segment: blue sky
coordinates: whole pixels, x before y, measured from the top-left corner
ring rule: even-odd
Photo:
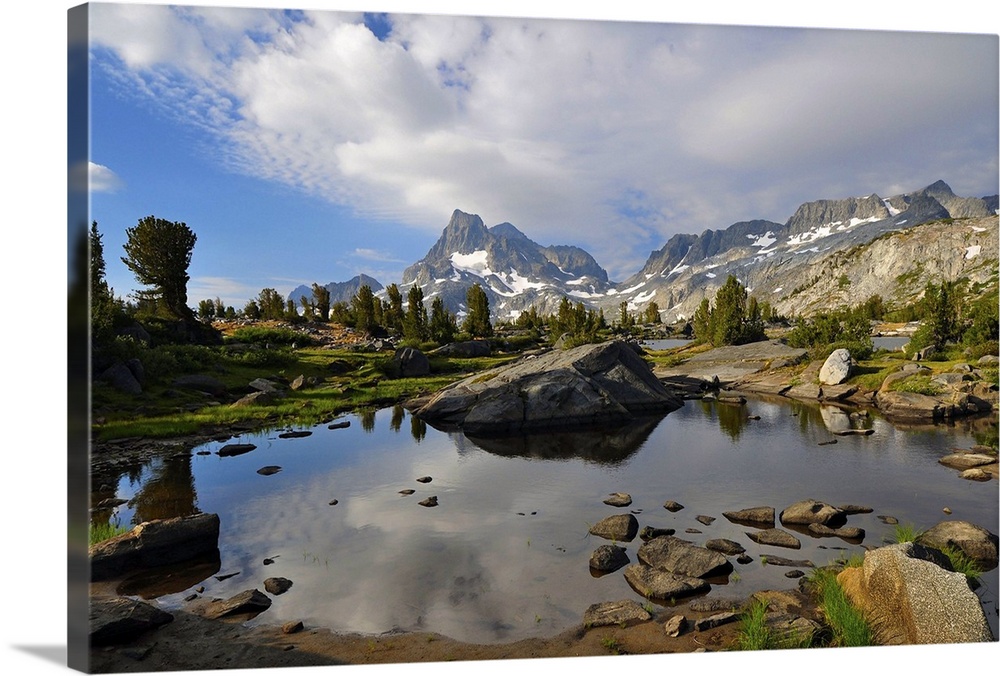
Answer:
[[[757,217],[784,222],[799,204],[812,199],[906,192],[944,178],[958,194],[980,196],[997,193],[997,42],[995,36],[873,30],[857,31],[562,19],[480,18],[443,13],[370,15],[348,12],[149,6],[128,3],[91,6],[92,92],[91,207],[104,238],[109,281],[118,295],[129,295],[138,285],[119,259],[126,229],[147,215],[185,222],[199,235],[190,271],[189,302],[218,297],[239,308],[266,286],[285,294],[301,283],[343,281],[363,271],[385,283],[400,281],[403,268],[426,254],[455,208],[481,215],[488,225],[509,220],[539,243],[583,245],[619,281],[638,270],[649,254],[677,232],[698,232]]]

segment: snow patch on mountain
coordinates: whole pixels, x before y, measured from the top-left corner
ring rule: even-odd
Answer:
[[[493,274],[488,265],[488,252],[485,250],[478,250],[468,254],[464,254],[457,252],[452,253],[449,258],[453,267],[457,270],[467,272],[478,276],[483,277]]]

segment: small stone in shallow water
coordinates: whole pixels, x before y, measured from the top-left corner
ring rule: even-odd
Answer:
[[[899,523],[897,518],[889,515],[878,515],[877,518],[882,522],[889,525],[895,525]]]
[[[257,470],[257,473],[265,476],[269,476],[278,473],[283,469],[279,466],[266,466]]]
[[[429,507],[434,507],[438,506],[438,500],[437,496],[431,496],[417,503],[422,506]]]
[[[411,495],[416,492],[415,491],[414,489],[404,489],[399,491],[399,494],[404,495]]]
[[[951,514],[952,512],[952,510],[948,507],[944,507],[942,511],[946,514]]]
[[[428,476],[424,476],[424,477],[417,478],[416,481],[422,483],[428,483],[432,481],[432,477]]]
[[[697,521],[705,525],[710,525],[716,520],[715,517],[708,516],[704,515],[699,515],[695,517]]]
[[[618,507],[624,507],[628,506],[632,503],[632,499],[630,495],[626,493],[617,492],[609,494],[609,497],[602,502],[608,505]]]
[[[664,508],[672,512],[678,511],[684,508],[684,506],[672,500],[669,500],[664,503]]]
[[[337,505],[339,502],[340,501],[336,499],[332,499],[328,504],[331,506]]]

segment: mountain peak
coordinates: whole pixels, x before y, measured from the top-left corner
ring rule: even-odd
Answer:
[[[942,196],[947,198],[956,196],[949,185],[942,180],[939,180],[919,191],[920,193],[935,197]]]

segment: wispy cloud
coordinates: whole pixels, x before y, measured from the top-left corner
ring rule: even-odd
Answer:
[[[353,253],[353,257],[373,262],[392,263],[408,263],[390,253],[374,249],[366,248],[356,248]]]

